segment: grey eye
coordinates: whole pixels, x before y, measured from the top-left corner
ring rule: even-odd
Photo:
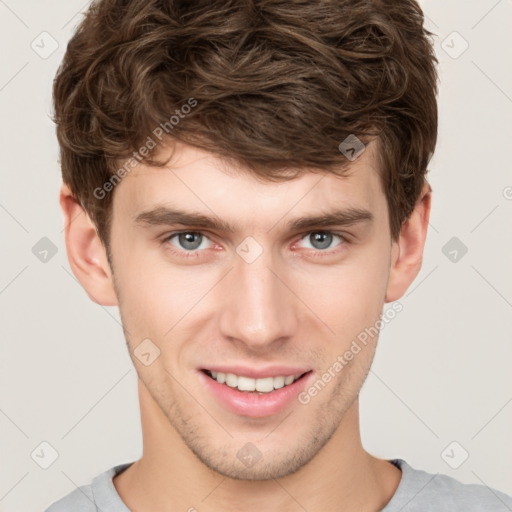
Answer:
[[[203,235],[199,233],[191,232],[183,232],[185,233],[180,233],[176,235],[181,248],[188,250],[195,250],[199,248],[203,239]]]
[[[309,235],[309,240],[311,244],[314,248],[319,250],[328,248],[331,244],[333,240],[333,234],[326,232],[314,232]]]
[[[310,249],[321,251],[326,250],[324,249],[334,248],[333,242],[337,239],[340,241],[337,245],[341,245],[345,241],[343,236],[327,231],[317,231],[315,232],[311,232],[306,235],[302,238],[302,244],[305,244],[304,247]]]

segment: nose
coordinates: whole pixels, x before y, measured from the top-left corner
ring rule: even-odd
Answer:
[[[232,341],[245,344],[247,349],[251,351],[264,351],[276,342],[282,342],[295,334],[298,324],[297,307],[298,301],[294,294],[288,287],[285,270],[273,264],[270,251],[264,251],[255,261],[249,263],[240,258],[235,259],[234,267],[226,277],[223,288],[220,292],[222,296],[221,301],[223,307],[220,317],[220,326],[221,333]]]

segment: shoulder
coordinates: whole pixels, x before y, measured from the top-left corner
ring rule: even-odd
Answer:
[[[113,467],[96,476],[90,484],[78,487],[71,492],[49,506],[44,512],[124,512],[129,511],[122,501],[117,492],[112,481],[113,477],[121,472],[133,463],[125,463]]]
[[[97,512],[97,508],[95,504],[91,485],[85,485],[79,487],[49,506],[44,512],[70,512],[74,511],[79,512]]]
[[[512,497],[500,491],[482,484],[465,484],[449,476],[439,473],[435,474],[413,468],[402,459],[394,459],[393,463],[402,470],[402,479],[393,497],[382,512],[392,512],[403,509],[409,512],[424,512],[432,510],[438,512],[508,512],[512,511]]]

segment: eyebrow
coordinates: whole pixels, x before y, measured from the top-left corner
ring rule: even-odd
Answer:
[[[157,226],[160,225],[180,225],[197,228],[215,230],[221,232],[227,232],[232,233],[236,231],[235,227],[221,219],[215,216],[211,217],[197,212],[159,206],[152,209],[138,214],[135,219],[136,224]],[[375,219],[373,215],[368,209],[350,207],[348,208],[335,210],[317,215],[309,215],[298,217],[286,223],[286,228],[293,231],[298,230],[335,226],[348,226],[364,222],[371,222]]]

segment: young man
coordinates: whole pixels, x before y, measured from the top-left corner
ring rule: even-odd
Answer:
[[[436,62],[419,6],[413,1],[250,1],[174,2],[105,0],[93,4],[69,44],[54,85],[55,114],[64,181],[60,199],[66,222],[66,244],[71,268],[92,300],[101,305],[118,305],[129,352],[138,375],[144,450],[140,460],[115,466],[49,507],[47,511],[300,511],[452,511],[512,509],[512,499],[498,491],[414,469],[402,459],[382,460],[364,451],[359,434],[358,396],[373,361],[378,335],[361,336],[380,329],[384,305],[400,299],[420,270],[430,211],[431,190],[424,176],[437,139]]]

